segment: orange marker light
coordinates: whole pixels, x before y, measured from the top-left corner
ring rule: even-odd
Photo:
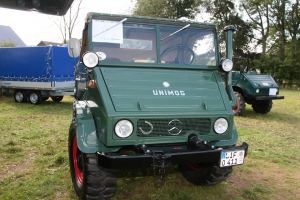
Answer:
[[[94,80],[90,80],[89,82],[89,86],[90,88],[94,88],[95,86],[95,81]]]

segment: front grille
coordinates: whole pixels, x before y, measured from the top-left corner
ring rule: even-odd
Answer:
[[[142,137],[146,137],[169,136],[182,136],[186,134],[187,132],[191,131],[195,131],[202,135],[206,135],[210,133],[211,125],[211,119],[207,118],[180,118],[176,119],[139,119],[137,123],[137,136]]]
[[[260,95],[268,95],[269,93],[269,88],[261,88],[259,89],[260,93],[259,91]]]

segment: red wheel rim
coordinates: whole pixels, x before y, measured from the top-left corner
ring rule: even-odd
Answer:
[[[236,113],[238,109],[239,105],[239,102],[236,98],[236,105],[233,109],[233,112]]]
[[[79,168],[78,166],[79,162],[78,164],[78,159],[80,159],[80,152],[77,145],[77,141],[76,136],[73,141],[73,161],[75,176],[78,183],[82,185],[83,181],[83,173]]]

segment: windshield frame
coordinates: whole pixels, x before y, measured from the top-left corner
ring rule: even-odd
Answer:
[[[103,60],[99,61],[98,66],[123,66],[140,67],[144,67],[175,68],[198,69],[218,69],[218,64],[220,60],[219,53],[218,37],[217,33],[216,26],[212,24],[193,23],[190,21],[183,22],[175,20],[141,18],[129,16],[123,16],[125,15],[117,16],[97,15],[93,16],[93,13],[89,13],[91,14],[90,18],[87,22],[88,26],[88,50],[93,52],[92,31],[92,19],[101,20],[120,22],[122,19],[127,18],[127,20],[121,23],[134,24],[154,26],[156,29],[156,50],[157,58],[156,62],[152,63],[132,62],[110,62]],[[191,65],[171,64],[167,64],[161,63],[161,43],[160,28],[164,26],[165,27],[170,26],[168,27],[173,27],[179,29],[188,25],[189,24],[191,25],[185,29],[190,29],[209,30],[214,33],[214,39],[216,66],[202,65]]]

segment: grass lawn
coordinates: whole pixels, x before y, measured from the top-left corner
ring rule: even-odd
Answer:
[[[208,187],[200,187],[194,185],[185,180],[175,165],[167,168],[167,175],[163,184],[158,184],[153,177],[153,172],[151,168],[131,171],[126,169],[119,172],[118,187],[112,200],[141,199],[150,200],[154,199],[193,200],[205,199],[209,200],[218,199],[289,199],[293,200],[300,199],[300,103],[300,91],[281,90],[281,95],[285,96],[284,100],[273,101],[273,107],[270,113],[265,115],[257,114],[252,110],[251,105],[247,105],[244,117],[234,117],[239,134],[239,142],[247,142],[249,146],[248,155],[244,165],[235,167],[233,172],[228,180],[217,185]],[[12,97],[0,96],[0,194],[0,200],[47,199],[76,199],[71,182],[68,160],[67,144],[68,140],[68,131],[72,116],[72,97],[66,97],[59,103],[49,100],[40,105],[32,105],[28,103],[15,103]]]

